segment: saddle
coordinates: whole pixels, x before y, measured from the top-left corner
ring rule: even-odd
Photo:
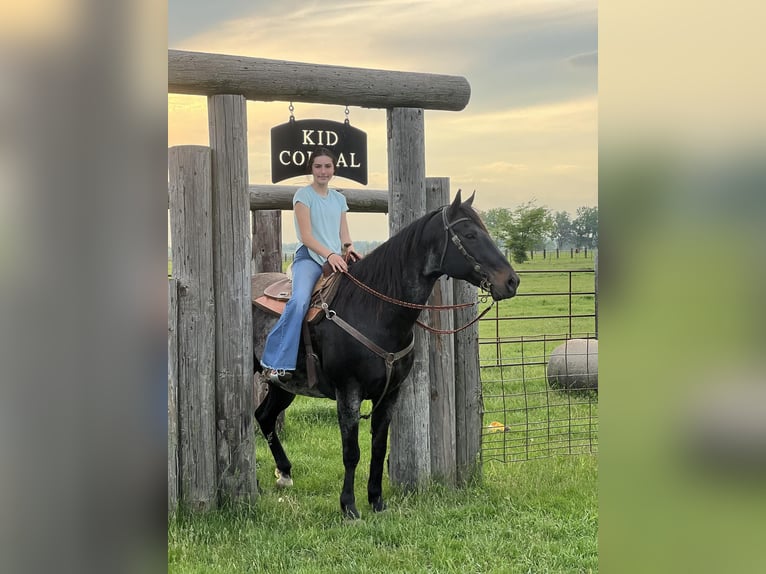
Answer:
[[[339,284],[341,273],[334,272],[327,261],[322,268],[322,274],[313,288],[309,308],[302,324],[302,337],[306,352],[307,374],[309,388],[316,388],[318,384],[318,370],[319,359],[314,351],[308,326],[320,322],[325,316],[322,304],[330,305],[336,295]],[[253,304],[263,310],[278,316],[283,313],[287,302],[292,294],[292,280],[283,273],[266,273],[253,276],[251,280],[252,294],[258,294],[262,289],[263,294],[252,299]],[[263,288],[263,281],[267,283]]]
[[[304,322],[310,324],[317,324],[324,316],[322,302],[329,305],[335,297],[339,283],[341,273],[327,272],[323,267],[323,272],[313,289],[309,307]],[[292,280],[284,274],[268,274],[277,277],[263,289],[263,295],[253,298],[253,303],[260,308],[275,315],[280,316],[284,311],[287,302],[292,294]],[[253,284],[253,294],[258,292],[257,286]],[[253,283],[256,280],[254,276]]]

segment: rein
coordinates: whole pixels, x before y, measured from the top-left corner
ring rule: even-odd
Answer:
[[[394,363],[411,352],[414,347],[414,336],[407,347],[395,353],[387,352],[359,331],[337,315],[335,311],[329,308],[328,304],[322,299],[321,307],[327,319],[333,322],[349,334],[375,354],[384,359],[386,367],[386,382],[381,396],[367,415],[360,414],[360,418],[369,419],[389,389]],[[459,238],[452,228],[456,224],[463,221],[471,221],[467,216],[452,222],[447,221],[447,206],[443,206],[442,211],[442,220],[444,225],[445,237],[444,247],[439,266],[442,267],[451,236],[451,241],[462,255],[472,264],[474,269],[482,278],[479,287],[484,291],[489,292],[492,285],[487,275],[477,260],[467,252]],[[385,295],[366,285],[344,270],[344,275],[360,288],[386,302],[410,309],[443,311],[471,307],[476,304],[468,303],[450,305],[424,305],[402,301]],[[435,334],[452,334],[463,330],[480,320],[494,305],[494,298],[491,304],[475,318],[465,325],[454,330],[442,330],[431,327],[418,320],[416,322],[419,326]]]
[[[385,295],[368,286],[360,281],[346,271],[343,274],[359,287],[382,300],[402,307],[423,310],[449,310],[474,306],[474,303],[466,303],[454,305],[424,305],[402,301]]]
[[[443,264],[451,237],[451,241],[462,255],[473,265],[475,271],[483,277],[479,287],[484,291],[489,292],[491,285],[487,275],[477,260],[467,252],[459,238],[452,228],[455,224],[464,221],[471,221],[467,216],[451,222],[447,221],[447,206],[443,206],[441,211],[445,234],[444,248],[440,260],[439,269]],[[356,285],[369,293],[386,302],[407,308],[423,310],[431,310],[440,311],[464,308],[474,306],[474,303],[467,303],[451,305],[423,305],[402,301],[382,294],[363,283],[345,270],[344,274]],[[476,317],[468,323],[456,329],[444,330],[433,328],[420,321],[416,320],[418,326],[434,334],[452,334],[462,331],[480,320],[495,304],[494,298],[490,305]]]
[[[432,310],[441,311],[465,308],[474,306],[476,303],[468,303],[449,305],[422,305],[398,300],[382,294],[358,280],[347,272],[343,272],[345,276],[362,289],[384,301],[403,307],[424,310]],[[434,328],[416,319],[416,324],[422,328],[432,333],[439,334],[453,334],[461,331],[472,325],[479,320],[495,305],[494,298],[490,305],[476,317],[468,323],[456,329],[446,330],[442,330]]]

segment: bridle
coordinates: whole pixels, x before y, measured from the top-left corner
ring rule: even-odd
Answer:
[[[444,206],[441,211],[445,234],[445,238],[444,247],[440,261],[439,268],[442,269],[450,238],[452,242],[465,259],[472,265],[474,270],[482,277],[479,287],[483,290],[489,292],[492,286],[488,275],[483,269],[480,264],[464,247],[459,237],[451,227],[463,221],[471,221],[470,217],[464,217],[449,223],[447,216],[447,210],[448,206]]]
[[[336,314],[323,299],[321,305],[327,319],[333,322],[378,356],[384,359],[386,368],[386,382],[380,397],[369,414],[359,416],[365,419],[370,417],[388,391],[394,367],[395,362],[409,354],[414,349],[414,336],[407,347],[395,353],[387,352]],[[459,238],[452,228],[456,224],[463,221],[471,221],[467,216],[452,222],[448,221],[446,213],[449,206],[444,206],[441,211],[445,234],[444,247],[438,269],[442,268],[450,239],[457,249],[471,264],[476,272],[481,275],[482,279],[479,287],[489,294],[492,285],[487,274],[476,259],[466,251]],[[424,310],[450,310],[473,306],[474,302],[452,305],[424,305],[397,300],[380,293],[363,283],[346,271],[342,273],[355,284],[369,293],[383,300],[403,307]],[[479,314],[473,320],[457,329],[443,330],[433,328],[417,320],[417,324],[430,332],[438,334],[452,334],[463,330],[480,320],[494,305],[495,301],[492,299],[491,305]]]
[[[480,274],[482,278],[479,287],[488,294],[492,286],[487,274],[476,259],[464,248],[460,239],[451,227],[462,221],[472,221],[466,216],[450,223],[447,218],[446,212],[449,206],[444,206],[441,210],[445,236],[444,247],[438,269],[442,269],[450,239],[457,249],[471,264],[476,272]],[[423,310],[430,310],[441,311],[472,307],[476,303],[466,303],[450,305],[430,305],[420,304],[403,301],[390,297],[379,292],[363,283],[346,271],[344,275],[360,288],[386,302],[407,308]],[[484,316],[496,304],[493,298],[490,305],[483,311],[468,323],[456,329],[447,330],[435,329],[418,320],[415,322],[422,328],[436,334],[452,334],[463,330],[472,325]]]

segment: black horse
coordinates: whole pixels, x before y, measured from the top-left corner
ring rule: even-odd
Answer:
[[[307,381],[306,352],[301,347],[296,373],[290,381],[279,386],[270,383],[267,395],[255,411],[255,416],[275,458],[278,487],[292,485],[291,465],[275,432],[275,423],[279,414],[291,404],[297,394],[335,399],[342,440],[345,475],[340,501],[342,512],[349,518],[359,518],[354,495],[355,472],[360,456],[358,432],[362,400],[372,400],[372,447],[367,497],[374,511],[383,511],[382,477],[390,421],[401,383],[413,366],[413,330],[420,310],[385,301],[343,275],[328,316],[310,329],[314,350],[319,358],[318,385],[310,389]],[[475,210],[471,207],[473,195],[462,204],[459,190],[452,204],[429,213],[408,226],[350,267],[349,274],[362,284],[391,299],[422,305],[426,302],[438,278],[443,275],[464,280],[488,290],[495,301],[514,297],[520,278],[492,240]],[[260,371],[259,358],[266,335],[276,319],[253,305],[255,368]],[[347,323],[358,332],[356,338],[340,325]]]

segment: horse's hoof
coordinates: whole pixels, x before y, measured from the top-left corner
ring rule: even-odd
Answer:
[[[284,475],[277,469],[275,469],[275,476],[277,477],[276,484],[277,488],[288,488],[293,486],[293,482],[292,478],[288,475]]]
[[[343,513],[345,518],[351,520],[359,520],[361,517],[361,515],[355,506],[351,506],[343,508]]]
[[[378,499],[378,500],[371,503],[372,509],[375,512],[381,512],[386,510],[387,506],[383,500],[382,499]]]

